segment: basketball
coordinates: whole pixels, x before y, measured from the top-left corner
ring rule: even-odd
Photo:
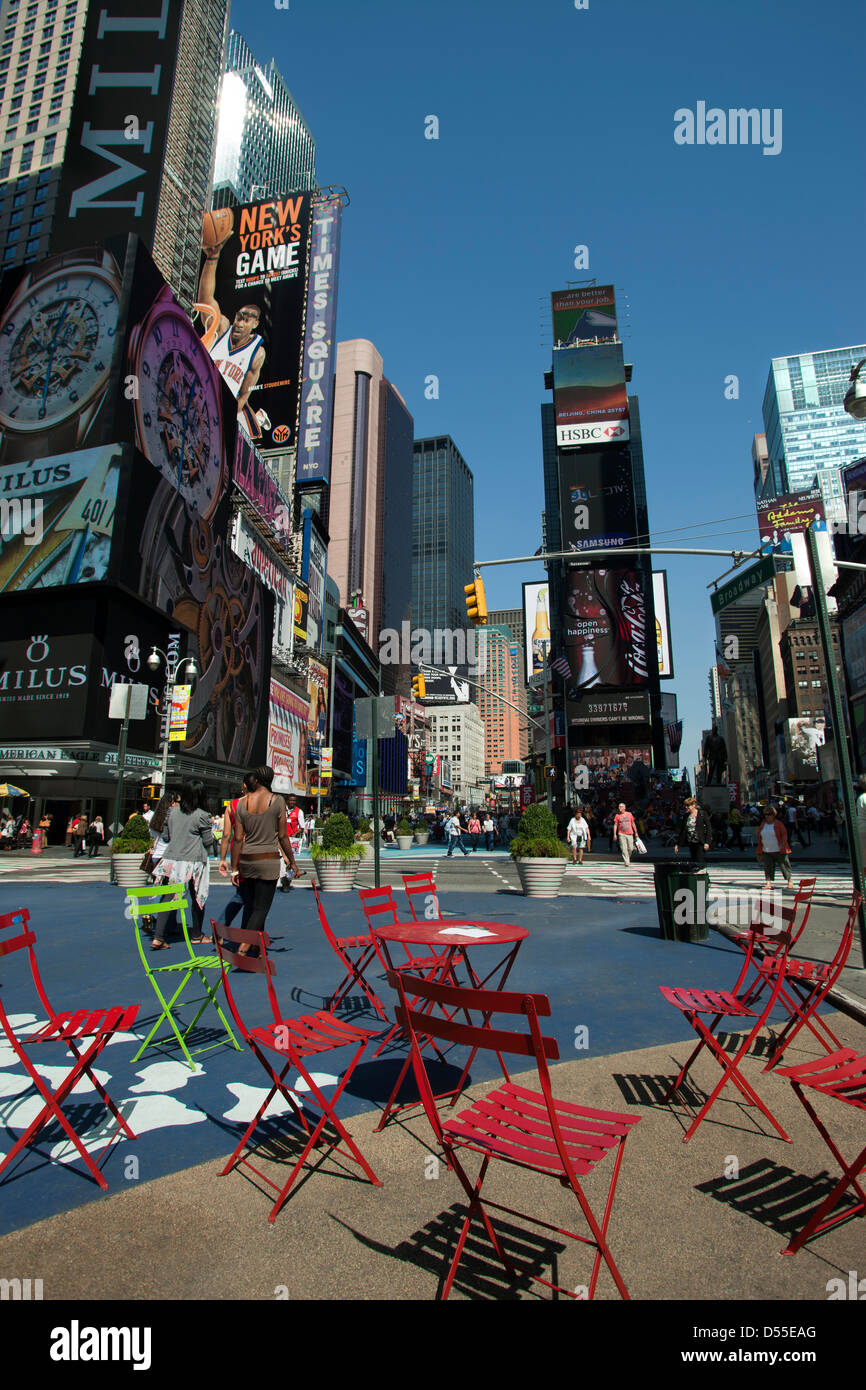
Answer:
[[[224,208],[206,212],[203,219],[202,236],[202,248],[205,252],[214,250],[221,246],[233,232],[234,222],[233,212],[231,208]]]

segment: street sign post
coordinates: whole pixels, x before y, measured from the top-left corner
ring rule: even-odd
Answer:
[[[148,686],[141,684],[122,684],[114,683],[110,693],[109,718],[122,719],[117,756],[117,781],[113,823],[118,826],[120,821],[128,730],[130,721],[146,719],[147,714]],[[112,855],[110,867],[110,881],[115,883],[114,863]]]

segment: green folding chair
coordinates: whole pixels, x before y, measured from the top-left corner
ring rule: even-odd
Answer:
[[[216,987],[211,987],[205,971],[219,971],[221,980],[221,965],[218,955],[195,955],[188,933],[186,887],[183,883],[128,888],[128,902],[136,932],[136,939],[142,964],[161,1006],[160,1014],[132,1061],[136,1062],[149,1046],[160,1047],[171,1044],[176,1038],[191,1069],[196,1069],[193,1056],[214,1050],[229,1042],[238,1050],[242,1050],[219,1003]],[[143,920],[158,913],[178,912],[187,956],[164,965],[153,966],[145,948]],[[189,1050],[186,1040],[209,1003],[213,1005],[225,1029],[225,1037],[216,1042]],[[205,991],[204,996],[184,1000],[182,1007],[201,1004],[191,1022],[181,1032],[173,1013],[192,978],[197,977]],[[163,1020],[168,1021],[173,1037],[168,1035],[151,1043]],[[165,998],[173,977],[178,977],[179,983],[170,998]],[[159,980],[166,975],[165,994]]]

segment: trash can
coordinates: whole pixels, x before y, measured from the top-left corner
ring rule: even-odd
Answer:
[[[654,884],[660,932],[665,940],[695,943],[709,940],[707,905],[710,883],[707,870],[665,860],[654,865]]]

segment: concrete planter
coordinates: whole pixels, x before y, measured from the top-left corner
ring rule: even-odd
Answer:
[[[416,842],[419,846],[423,846],[427,844],[429,839],[429,832],[420,832],[416,831],[414,837]]]
[[[141,850],[134,853],[118,853],[112,855],[112,860],[116,882],[122,888],[145,886],[149,883],[149,877],[140,867],[145,851]]]
[[[413,835],[397,835],[397,840],[398,846],[401,851],[407,851],[412,847],[413,841]]]
[[[360,863],[360,858],[346,859],[327,857],[315,859],[314,864],[320,887],[323,891],[342,892],[349,892],[353,890]]]
[[[536,898],[554,898],[558,896],[568,861],[563,858],[528,857],[515,859],[515,862],[523,891],[525,896]]]

